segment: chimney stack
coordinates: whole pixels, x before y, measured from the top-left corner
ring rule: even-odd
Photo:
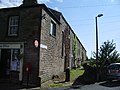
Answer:
[[[23,4],[20,6],[29,6],[38,4],[37,1],[38,0],[23,0]]]

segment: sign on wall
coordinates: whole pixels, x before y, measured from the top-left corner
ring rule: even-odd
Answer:
[[[20,48],[20,44],[0,44],[0,48]]]

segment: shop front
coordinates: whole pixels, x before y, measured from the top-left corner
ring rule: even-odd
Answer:
[[[24,44],[22,43],[11,43],[7,42],[9,43],[0,43],[0,79],[6,79],[10,80],[8,79],[15,81],[22,81],[22,72],[23,60],[23,56]]]

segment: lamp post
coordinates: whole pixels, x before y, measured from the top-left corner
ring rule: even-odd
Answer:
[[[103,15],[104,14],[99,14],[95,17],[96,27],[96,63],[97,75],[97,82],[99,79],[99,73],[98,70],[99,72],[98,67],[98,30],[97,19],[98,17],[102,17]]]

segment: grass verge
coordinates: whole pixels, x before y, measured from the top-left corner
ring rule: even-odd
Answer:
[[[73,81],[78,77],[82,75],[83,75],[84,71],[83,69],[78,68],[76,69],[72,69],[70,72],[70,80]]]
[[[70,70],[70,82],[74,82],[73,81],[84,73],[84,70],[82,70],[79,68],[75,69]],[[49,87],[62,87],[67,85],[65,84],[69,84],[65,82],[63,83],[59,83],[55,84],[57,83],[51,84],[49,84]]]
[[[64,83],[59,83],[55,84],[50,84],[49,87],[63,87],[64,85]]]

